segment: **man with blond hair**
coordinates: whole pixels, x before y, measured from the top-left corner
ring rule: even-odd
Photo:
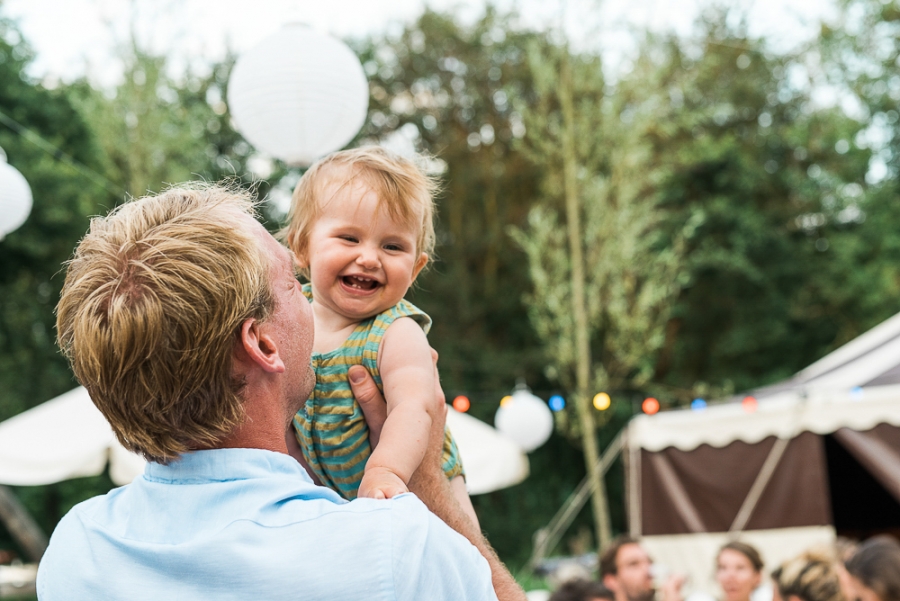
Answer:
[[[58,310],[58,340],[77,377],[111,425],[121,443],[149,460],[145,474],[126,486],[76,506],[57,526],[38,572],[38,595],[42,601],[89,599],[495,599],[524,599],[522,591],[454,500],[439,465],[444,424],[434,424],[428,456],[409,484],[412,492],[387,500],[361,499],[347,503],[331,490],[315,485],[301,465],[291,456],[286,433],[291,418],[302,406],[315,382],[310,363],[313,335],[311,311],[295,277],[290,255],[253,217],[253,204],[243,192],[214,187],[177,188],[123,205],[105,217],[95,219],[70,262]],[[354,389],[376,434],[384,419],[384,404],[369,376],[353,370]],[[437,390],[433,401],[443,407],[442,394]]]

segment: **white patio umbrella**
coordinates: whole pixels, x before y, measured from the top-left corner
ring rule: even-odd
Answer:
[[[110,461],[110,478],[118,485],[126,484],[143,471],[144,459],[124,449],[117,441],[107,421],[92,402],[85,388],[79,387],[0,423],[0,484],[24,486],[48,484],[74,478],[99,475]]]
[[[109,461],[111,479],[118,485],[127,484],[144,471],[144,459],[122,448],[116,439],[107,421],[92,402],[85,388],[78,387],[58,397],[0,423],[0,484],[25,486],[46,484],[74,478],[101,474]],[[467,482],[470,494],[479,494],[507,487],[522,481],[528,474],[528,460],[517,444],[480,420],[450,409],[447,422],[456,439],[467,474]]]
[[[522,482],[529,475],[529,463],[524,451],[516,442],[489,425],[473,417],[450,408],[447,417],[447,425],[455,438],[466,474],[467,491],[472,495],[485,493],[505,488]]]

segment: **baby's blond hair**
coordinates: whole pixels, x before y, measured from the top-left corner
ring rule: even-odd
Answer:
[[[310,233],[327,199],[323,198],[327,186],[337,183],[341,186],[353,185],[356,181],[362,183],[377,195],[380,206],[385,208],[391,217],[414,228],[417,233],[416,252],[432,256],[435,242],[434,223],[434,197],[439,188],[437,181],[413,161],[377,146],[367,146],[333,153],[319,160],[304,174],[293,193],[288,223],[281,233],[282,240],[301,261],[308,256],[308,242]]]

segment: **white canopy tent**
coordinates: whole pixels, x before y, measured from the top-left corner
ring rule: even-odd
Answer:
[[[0,484],[24,486],[47,484],[73,478],[97,475],[103,472],[109,462],[111,479],[118,485],[126,484],[143,472],[145,460],[123,448],[118,442],[107,421],[94,405],[84,387],[78,387],[58,397],[0,423]],[[447,420],[457,442],[467,474],[467,483],[470,494],[480,494],[514,485],[525,479],[529,472],[528,458],[516,443],[490,426],[473,417],[450,409]]]
[[[809,546],[831,543],[840,527],[852,534],[881,529],[900,528],[900,490],[900,314],[819,360],[787,381],[747,393],[757,399],[755,411],[747,411],[740,401],[746,394],[700,411],[679,410],[635,417],[627,428],[625,448],[627,501],[631,534],[641,536],[657,561],[672,570],[688,573],[695,586],[713,593],[712,570],[715,551],[726,541],[738,537],[759,547],[770,569]]]

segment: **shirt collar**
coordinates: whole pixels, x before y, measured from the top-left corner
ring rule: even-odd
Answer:
[[[220,481],[220,482],[282,475],[301,478],[312,485],[310,477],[300,464],[292,457],[287,454],[258,449],[242,449],[229,448],[197,451],[183,454],[177,459],[166,465],[149,461],[145,469],[144,478],[150,481],[187,484]]]

